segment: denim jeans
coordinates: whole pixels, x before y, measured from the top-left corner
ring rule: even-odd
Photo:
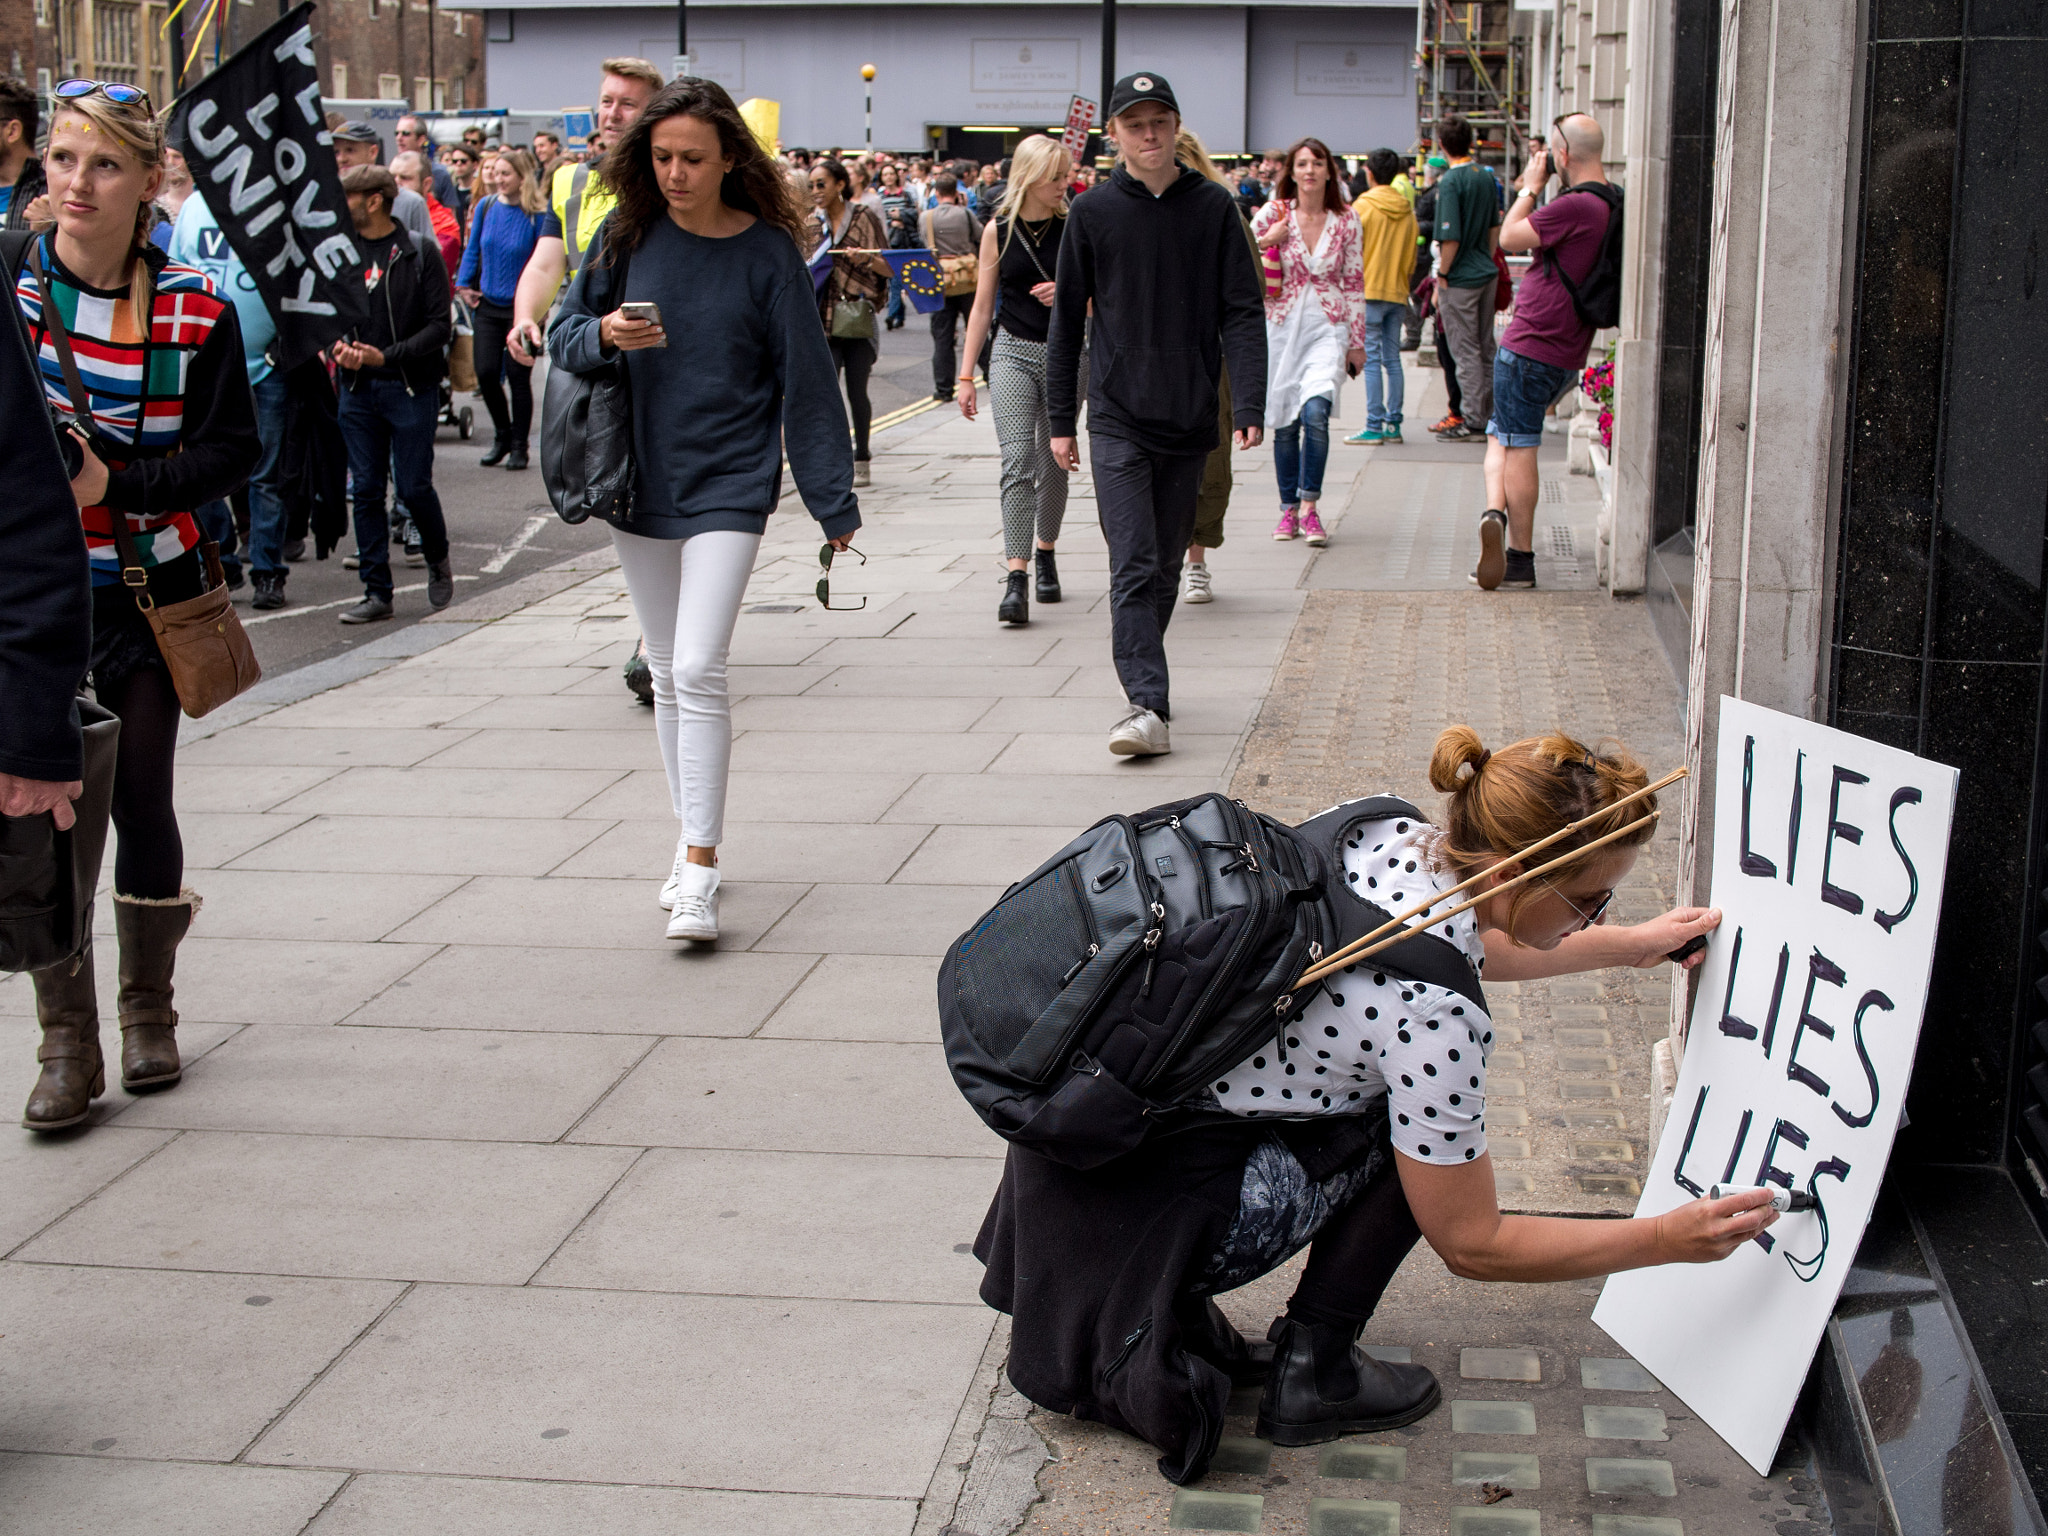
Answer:
[[[202,503],[194,509],[194,517],[204,538],[217,545],[223,571],[229,573],[239,571],[242,563],[237,553],[238,541],[236,527],[230,503],[225,498]]]
[[[1368,428],[1378,428],[1390,423],[1398,424],[1402,419],[1405,389],[1400,353],[1401,331],[1407,311],[1407,305],[1388,301],[1367,300],[1366,305],[1365,364]]]
[[[1319,500],[1328,453],[1331,401],[1319,395],[1304,402],[1298,421],[1279,427],[1273,431],[1273,453],[1282,505],[1294,505],[1304,499]]]
[[[417,527],[429,566],[448,558],[449,546],[442,509],[432,482],[435,434],[439,411],[438,394],[431,386],[411,394],[402,380],[370,378],[339,390],[339,423],[348,453],[359,571],[366,593],[389,600],[393,589],[388,557],[390,529],[386,513],[387,465],[396,477],[398,492]]]

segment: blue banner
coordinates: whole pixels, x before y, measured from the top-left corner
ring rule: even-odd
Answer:
[[[888,263],[894,276],[900,281],[904,297],[918,313],[929,314],[943,307],[944,297],[942,289],[943,273],[937,260],[929,250],[920,248],[904,250],[885,250],[880,253]]]

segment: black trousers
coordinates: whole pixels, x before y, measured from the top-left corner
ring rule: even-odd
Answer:
[[[940,308],[930,313],[930,328],[933,339],[934,394],[945,400],[952,400],[957,392],[958,333],[973,307],[974,294],[948,296]],[[983,376],[987,375],[995,326],[991,327],[976,362]]]
[[[1100,523],[1110,557],[1113,660],[1129,703],[1170,719],[1169,678],[1163,638],[1177,602],[1179,579],[1193,529],[1207,454],[1160,454],[1097,429],[1090,437],[1090,456]]]
[[[1296,1320],[1336,1327],[1356,1327],[1371,1319],[1388,1284],[1421,1235],[1409,1208],[1397,1172],[1391,1170],[1330,1217],[1311,1242],[1307,1262],[1287,1310]]]
[[[483,301],[473,311],[473,357],[477,381],[498,442],[525,445],[530,437],[533,414],[532,368],[511,357],[505,345],[513,323],[512,307]],[[510,408],[507,412],[506,388],[510,390]]]
[[[843,374],[854,439],[854,460],[863,462],[870,458],[869,442],[873,412],[867,385],[878,353],[877,343],[871,340],[828,337],[828,346],[837,370]]]

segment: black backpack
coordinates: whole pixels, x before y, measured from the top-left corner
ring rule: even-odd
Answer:
[[[1582,282],[1575,285],[1563,270],[1553,251],[1544,251],[1551,272],[1564,287],[1581,322],[1596,329],[1615,327],[1620,321],[1623,259],[1624,194],[1621,188],[1605,183],[1590,183],[1569,187],[1560,195],[1583,194],[1599,196],[1609,207],[1609,220],[1595,261]]]
[[[1201,1102],[1202,1088],[1269,1038],[1285,1053],[1288,1026],[1321,987],[1290,991],[1302,972],[1328,951],[1381,925],[1393,914],[1360,898],[1342,878],[1342,848],[1366,822],[1421,816],[1409,803],[1388,796],[1346,803],[1293,829],[1221,795],[1210,794],[1100,821],[1019,882],[948,950],[937,978],[942,1037],[954,1080],[981,1118],[1001,1136],[1073,1167],[1090,1169],[1130,1151],[1167,1123],[1223,1112]],[[1426,933],[1372,957],[1373,968],[1458,991],[1483,1007],[1478,978],[1460,950]]]

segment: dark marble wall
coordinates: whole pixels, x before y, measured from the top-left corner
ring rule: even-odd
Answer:
[[[2043,1008],[2033,986],[2048,960],[2037,940],[2048,780],[2044,706],[2044,555],[2048,546],[2048,310],[2039,267],[2048,223],[2048,0],[1872,0],[1852,344],[1851,418],[1846,453],[1832,668],[1831,723],[1959,767],[1962,776],[1941,934],[1901,1155],[1910,1162],[1989,1163],[2005,1159],[2012,1132],[2024,1029]]]
[[[1659,363],[1658,443],[1655,462],[1653,543],[1661,546],[1693,524],[1698,475],[1713,188],[1713,165],[1720,42],[1720,0],[1674,0],[1674,31],[1663,293]],[[1685,583],[1685,628],[1689,629],[1690,580]]]

